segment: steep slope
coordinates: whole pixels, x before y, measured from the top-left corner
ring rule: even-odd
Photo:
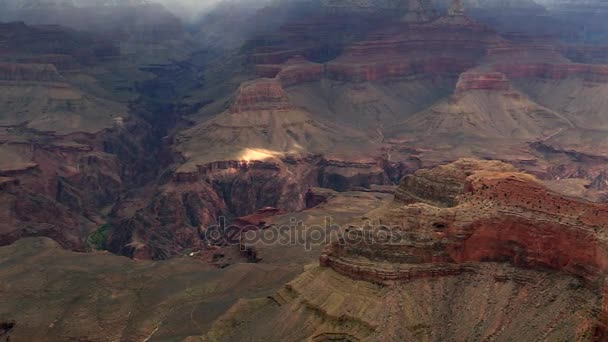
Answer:
[[[188,160],[188,164],[201,165],[220,160],[253,160],[268,157],[278,157],[288,154],[313,154],[331,150],[339,140],[346,140],[339,134],[346,134],[314,120],[310,114],[293,106],[284,91],[280,82],[274,79],[259,79],[241,85],[235,96],[234,102],[229,110],[183,132],[178,138],[178,148],[186,153],[185,158],[194,155],[194,160]],[[200,156],[200,152],[206,153]]]
[[[523,94],[510,89],[510,83],[504,74],[496,73],[485,74],[472,72],[463,73],[457,87],[457,92],[447,100],[444,100],[428,109],[416,114],[393,127],[393,132],[410,132],[417,137],[432,136],[438,138],[444,135],[448,140],[450,135],[456,138],[463,136],[476,136],[482,138],[508,139],[513,143],[518,140],[530,141],[547,136],[572,125],[567,119],[558,114],[531,101]]]
[[[578,127],[588,129],[599,129],[604,130],[608,129],[608,124],[604,109],[608,104],[606,94],[608,94],[608,82],[600,79],[594,81],[585,77],[577,77],[575,76],[557,80],[547,79],[527,79],[519,80],[515,83],[533,99],[538,103],[552,109],[565,115]]]

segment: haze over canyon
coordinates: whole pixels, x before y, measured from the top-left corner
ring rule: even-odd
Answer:
[[[0,0],[0,341],[608,341],[608,2],[600,0],[223,0],[212,1],[94,0]]]

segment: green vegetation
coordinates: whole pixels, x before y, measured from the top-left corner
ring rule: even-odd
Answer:
[[[108,224],[104,224],[97,229],[91,234],[87,237],[87,242],[90,247],[95,250],[105,250],[105,244],[109,234],[111,230],[111,226]]]

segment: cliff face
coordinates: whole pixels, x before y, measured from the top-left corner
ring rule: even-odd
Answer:
[[[82,236],[95,228],[94,223],[74,212],[67,206],[42,193],[30,190],[26,186],[22,186],[17,178],[2,177],[0,200],[3,208],[1,216],[2,220],[0,227],[0,245],[8,245],[22,238],[32,236],[44,236],[49,237],[60,243],[63,248],[84,252],[87,248]]]
[[[510,82],[504,73],[496,72],[482,73],[469,72],[462,73],[456,86],[456,92],[463,92],[469,90],[487,90],[506,91],[510,89]]]
[[[260,110],[284,110],[292,108],[289,103],[280,82],[272,79],[262,79],[254,82],[241,85],[236,94],[234,102],[230,109],[231,112],[236,113]]]
[[[379,260],[425,265],[452,263],[456,265],[472,262],[495,261],[509,261],[515,265],[535,267],[547,267],[574,274],[594,282],[601,276],[606,263],[605,252],[601,237],[608,213],[606,205],[586,203],[563,197],[548,190],[531,176],[514,172],[508,165],[470,160],[461,160],[452,164],[429,171],[421,171],[405,178],[397,193],[396,203],[404,203],[379,217],[379,225],[398,228],[393,232],[403,240],[397,244],[403,246],[378,244],[360,245],[352,250],[354,254],[377,255]],[[339,246],[336,254],[348,258],[350,246]],[[547,247],[573,243],[581,244],[576,248],[571,249]],[[443,183],[445,172],[451,175]],[[330,250],[328,256],[330,261],[333,254]]]
[[[446,276],[475,271],[481,262],[506,262],[521,268],[546,268],[583,278],[599,297],[603,297],[605,271],[608,266],[608,250],[603,240],[608,220],[608,206],[567,198],[548,190],[534,177],[516,172],[509,165],[493,162],[484,162],[473,160],[462,160],[428,171],[421,171],[405,178],[399,188],[393,206],[371,216],[372,228],[347,228],[348,239],[334,242],[321,257],[321,264],[349,277],[380,283],[410,281],[421,278]],[[598,334],[603,334],[607,316],[605,311],[597,316]],[[374,237],[374,233],[383,233]]]

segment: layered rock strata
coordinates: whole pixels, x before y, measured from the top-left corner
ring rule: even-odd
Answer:
[[[517,172],[509,165],[500,163],[465,159],[430,170],[420,171],[404,179],[397,192],[393,206],[370,216],[372,224],[365,227],[351,227],[346,230],[347,239],[334,242],[321,257],[321,264],[349,277],[379,283],[410,281],[421,278],[450,276],[475,271],[477,264],[485,262],[507,262],[517,267],[539,269],[545,268],[580,277],[602,297],[605,291],[605,277],[608,264],[608,248],[605,241],[608,228],[608,206],[565,197],[549,190],[532,176]],[[607,313],[603,310],[598,316],[598,336],[604,336]]]

